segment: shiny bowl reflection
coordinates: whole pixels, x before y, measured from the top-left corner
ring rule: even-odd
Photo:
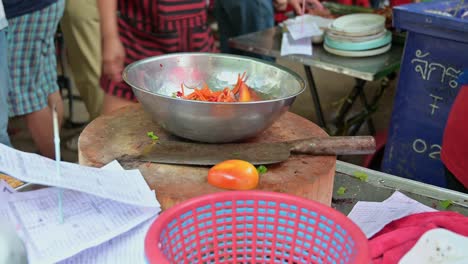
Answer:
[[[176,53],[174,54],[152,57],[132,63],[125,68],[123,78],[132,88],[136,96],[145,110],[152,118],[156,122],[169,132],[183,138],[210,143],[221,143],[238,141],[255,136],[265,130],[291,106],[297,96],[304,91],[304,82],[300,76],[288,69],[273,63],[242,56],[214,53]],[[191,87],[200,87],[203,82],[207,83],[211,89],[221,89],[227,86],[231,87],[236,83],[238,74],[247,73],[247,85],[266,96],[267,100],[251,102],[233,103],[205,102],[181,99],[174,96],[181,88],[182,82]],[[192,92],[186,88],[186,93]]]

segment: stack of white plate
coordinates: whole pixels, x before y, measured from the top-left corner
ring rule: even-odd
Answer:
[[[353,14],[340,17],[334,20],[327,30],[324,39],[324,48],[329,52],[337,55],[351,57],[363,57],[381,54],[386,52],[391,48],[392,34],[385,29],[385,17],[377,14]]]

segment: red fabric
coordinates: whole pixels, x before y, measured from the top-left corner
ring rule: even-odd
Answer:
[[[352,6],[353,5],[355,6],[370,7],[370,3],[369,0],[337,0],[336,2],[343,5],[348,5]]]
[[[407,4],[413,3],[413,1],[411,0],[390,0],[390,5],[391,7]]]
[[[289,18],[286,14],[289,12],[293,12],[294,10],[292,6],[290,5],[288,5],[286,9],[287,10],[281,11],[275,11],[275,16],[274,14],[275,22],[277,24],[282,22],[288,19]]]
[[[415,214],[408,216],[392,222],[370,239],[369,244],[370,254],[374,264],[393,264],[398,262],[416,243],[419,238],[426,232],[435,228],[443,228],[464,236],[468,236],[468,217],[455,212],[444,211],[446,212],[431,212]]]
[[[119,34],[126,53],[125,66],[138,60],[153,56],[177,52],[215,52],[217,51],[212,33],[207,24],[207,0],[118,0],[119,17],[118,22]],[[109,94],[130,100],[137,101],[130,86],[123,82],[113,82],[105,76],[101,76],[100,83],[103,90]]]
[[[441,158],[444,164],[465,187],[468,188],[468,108],[468,85],[462,85],[456,98],[453,104],[445,127],[442,147]]]

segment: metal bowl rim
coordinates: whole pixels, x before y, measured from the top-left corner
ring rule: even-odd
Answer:
[[[229,105],[238,104],[238,105],[266,103],[275,102],[286,100],[297,96],[304,92],[305,88],[305,82],[300,75],[286,67],[280,65],[275,63],[266,61],[259,59],[246,56],[221,53],[190,52],[183,52],[179,53],[174,53],[157,56],[149,57],[132,63],[126,66],[123,72],[122,78],[128,85],[137,90],[144,93],[161,97],[176,101],[181,101],[186,102],[207,104],[216,105]],[[176,98],[162,94],[156,93],[151,92],[132,84],[128,80],[127,75],[128,71],[132,68],[144,63],[163,58],[177,57],[184,55],[208,56],[221,57],[236,58],[244,60],[252,60],[262,64],[266,64],[277,68],[290,74],[300,83],[301,89],[297,92],[293,94],[286,97],[258,101],[244,102],[222,102],[200,101],[186,99]]]

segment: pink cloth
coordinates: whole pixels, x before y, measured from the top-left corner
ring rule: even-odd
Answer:
[[[427,231],[436,228],[444,228],[461,235],[468,236],[468,217],[455,212],[444,211],[442,212],[431,212],[415,214],[396,220],[388,224],[378,233],[369,240],[370,255],[374,264],[393,264],[398,262],[416,243],[419,238]]]

